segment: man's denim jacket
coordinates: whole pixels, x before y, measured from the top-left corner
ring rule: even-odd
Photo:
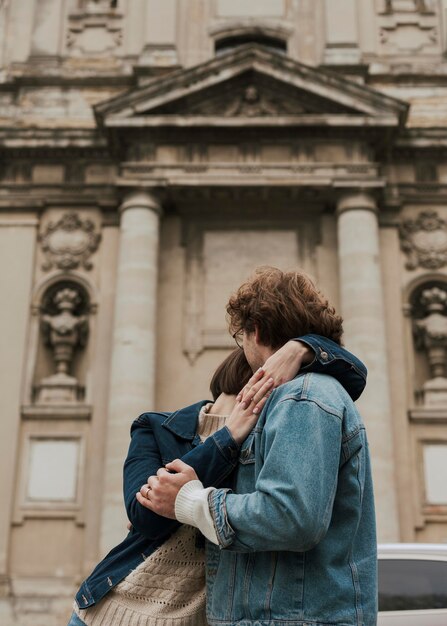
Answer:
[[[193,467],[204,486],[230,486],[232,471],[241,464],[238,460],[240,450],[225,426],[199,446],[200,440],[196,433],[198,415],[202,406],[208,402],[206,400],[172,413],[143,413],[133,423],[131,429],[131,441],[124,467],[124,500],[128,517],[132,524],[132,529],[123,542],[111,550],[82,584],[76,596],[77,605],[82,609],[97,603],[115,586],[162,544],[181,525],[177,521],[161,517],[140,505],[134,496],[149,475],[154,475],[158,469],[178,457]],[[366,383],[366,368],[357,358],[330,340],[314,335],[307,335],[299,339],[312,347],[315,352],[315,360],[305,371],[326,372],[338,379],[354,399],[360,395]]]
[[[364,426],[353,402],[341,385],[332,377],[316,373],[304,373],[273,391],[253,431],[243,444],[240,451],[233,491],[221,488],[210,492],[208,500],[220,547],[207,543],[207,620],[210,625],[232,624],[266,626],[277,624],[292,626],[374,626],[377,618],[377,570],[375,515],[368,446]]]

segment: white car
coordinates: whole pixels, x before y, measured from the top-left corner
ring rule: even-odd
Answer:
[[[383,544],[378,546],[379,586],[379,611],[378,626],[447,626],[447,544]]]

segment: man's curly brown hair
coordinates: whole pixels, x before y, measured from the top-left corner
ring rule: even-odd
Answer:
[[[276,350],[289,340],[307,334],[312,333],[327,337],[340,345],[343,332],[342,319],[315,286],[308,276],[298,271],[285,272],[273,267],[265,266],[257,268],[253,276],[240,286],[236,293],[231,296],[227,306],[230,330],[233,334],[242,331],[251,333],[258,329],[260,343]]]

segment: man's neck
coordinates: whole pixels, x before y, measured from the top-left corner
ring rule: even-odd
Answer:
[[[274,354],[276,350],[271,348],[271,347],[258,344],[259,363],[258,367],[262,367],[269,357]]]

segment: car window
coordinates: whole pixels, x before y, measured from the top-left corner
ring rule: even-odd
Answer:
[[[447,562],[425,560],[395,559],[379,559],[379,611],[388,611],[438,609],[447,608]]]

